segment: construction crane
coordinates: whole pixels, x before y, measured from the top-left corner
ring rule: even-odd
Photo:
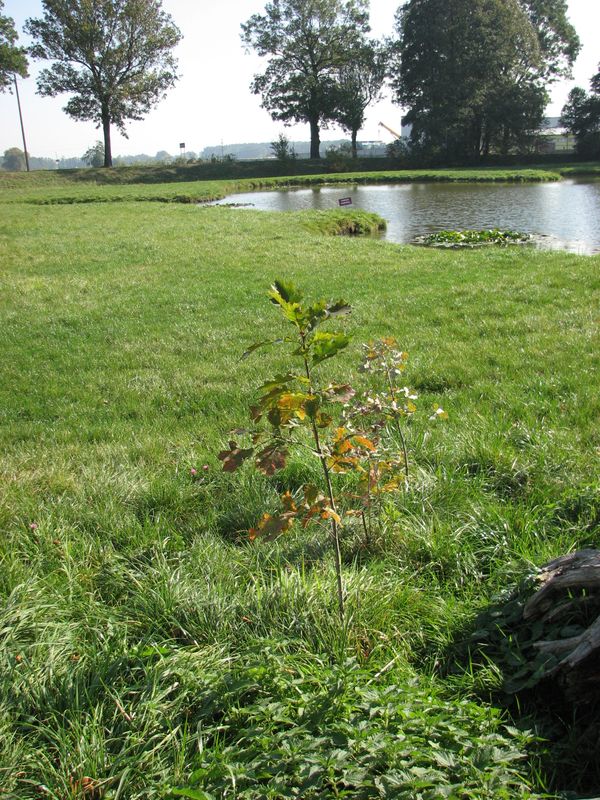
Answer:
[[[397,139],[402,139],[401,135],[384,123],[379,121],[378,125],[384,128],[389,132]]]

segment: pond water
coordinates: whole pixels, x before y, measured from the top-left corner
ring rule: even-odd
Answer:
[[[419,183],[384,185],[352,185],[264,191],[232,195],[220,201],[220,205],[235,203],[261,210],[278,211],[338,208],[338,200],[351,197],[352,208],[375,212],[387,220],[387,229],[382,237],[392,242],[407,243],[422,235],[445,229],[481,229],[496,228],[518,230],[534,235],[536,244],[545,249],[561,249],[585,255],[600,253],[600,180],[566,180],[554,183],[517,184],[468,183]]]

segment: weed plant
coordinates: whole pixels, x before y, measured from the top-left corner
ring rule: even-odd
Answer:
[[[462,230],[458,231],[450,230],[439,231],[423,237],[422,243],[428,246],[449,247],[471,247],[492,245],[501,246],[524,244],[530,240],[530,235],[525,233],[511,230],[487,229],[489,230]]]

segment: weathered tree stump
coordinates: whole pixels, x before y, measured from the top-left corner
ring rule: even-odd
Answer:
[[[600,550],[586,549],[558,558],[543,567],[537,577],[540,587],[526,603],[523,609],[523,620],[530,623],[539,620],[543,625],[543,630],[551,629],[556,632],[578,630],[577,634],[561,636],[537,641],[533,645],[537,652],[556,662],[547,671],[545,677],[554,677],[562,684],[569,699],[576,701],[600,694]],[[565,623],[563,628],[558,627],[561,622]]]

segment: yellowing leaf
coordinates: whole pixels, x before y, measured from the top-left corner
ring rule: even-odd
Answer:
[[[290,529],[293,523],[295,514],[291,512],[287,512],[274,516],[264,513],[257,527],[249,529],[249,539],[253,541],[260,536],[268,541],[272,540]]]
[[[375,444],[372,441],[361,435],[354,435],[351,440],[354,447],[361,447],[370,451],[374,451],[376,448]]]
[[[329,507],[324,507],[320,514],[321,518],[326,519],[333,519],[337,524],[341,524],[341,517],[334,510]]]

